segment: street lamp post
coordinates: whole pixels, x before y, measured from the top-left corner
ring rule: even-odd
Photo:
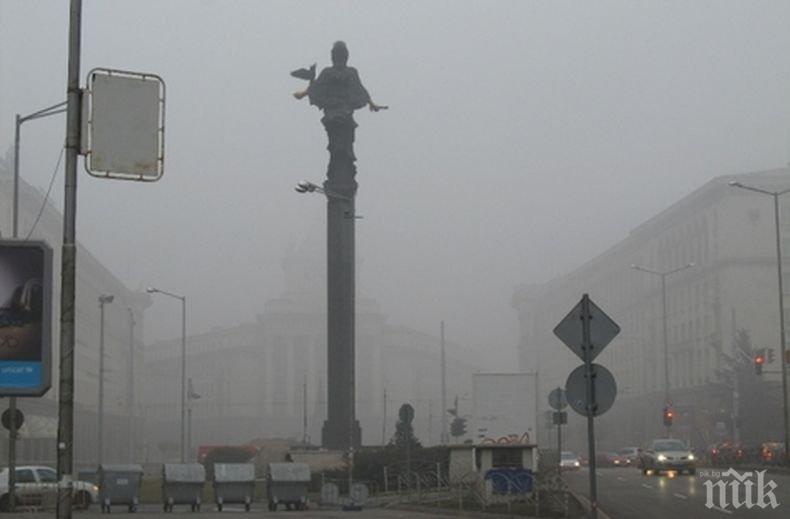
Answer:
[[[20,163],[20,150],[21,126],[25,122],[65,112],[66,101],[24,116],[16,114],[15,123],[13,181],[12,237],[18,238],[18,228]],[[8,482],[8,507],[10,512],[15,512],[16,462],[16,451],[17,425],[15,421],[11,420],[9,431],[8,464],[9,471]],[[16,416],[17,402],[17,397],[13,396],[9,398],[9,412],[12,416]]]
[[[780,191],[770,191],[746,185],[736,181],[730,181],[729,186],[747,190],[773,197],[775,224],[775,238],[777,261],[779,314],[780,340],[780,357],[783,405],[783,423],[784,443],[785,461],[790,461],[790,413],[788,409],[788,388],[786,358],[786,341],[785,336],[783,292],[783,277],[780,224],[779,213],[779,197],[790,192],[790,188]]]
[[[201,395],[194,390],[192,383],[192,378],[188,378],[188,387],[187,396],[188,402],[187,411],[188,415],[187,428],[187,449],[190,454],[192,451],[192,404],[193,400],[201,399]],[[190,456],[191,459],[191,453]]]
[[[186,297],[172,293],[153,287],[147,287],[148,294],[158,293],[181,300],[182,309],[182,337],[181,360],[181,377],[180,418],[180,455],[181,463],[186,463],[185,427],[186,417]]]
[[[134,459],[134,432],[135,428],[134,405],[134,393],[135,389],[134,384],[134,328],[136,324],[133,308],[127,308],[129,316],[129,351],[127,393],[127,399],[126,403],[128,418],[128,425],[127,436],[128,440],[127,447],[127,454],[128,462],[132,463]]]
[[[646,273],[659,276],[661,279],[662,303],[662,329],[664,356],[664,387],[665,405],[670,405],[669,385],[670,387],[669,378],[668,345],[667,318],[666,278],[671,275],[695,266],[695,262],[691,262],[683,266],[667,271],[656,271],[632,264],[630,268]],[[671,432],[670,425],[666,425],[667,438]]]
[[[98,299],[100,311],[100,336],[99,359],[98,396],[98,407],[97,428],[98,432],[97,451],[97,465],[103,464],[103,440],[104,436],[103,429],[104,407],[104,366],[105,350],[104,339],[105,335],[104,331],[105,325],[104,326],[105,305],[113,302],[115,296],[111,295],[100,295]]]

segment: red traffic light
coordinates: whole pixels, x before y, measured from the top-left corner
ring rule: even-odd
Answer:
[[[672,426],[673,422],[674,414],[673,410],[671,408],[665,407],[663,411],[663,422],[666,427],[668,427]]]
[[[754,358],[754,363],[759,365],[763,365],[765,362],[765,356],[761,354],[760,355],[756,355]]]

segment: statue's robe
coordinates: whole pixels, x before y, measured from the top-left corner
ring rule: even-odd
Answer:
[[[329,179],[342,175],[347,166],[352,178],[355,173],[355,168],[353,163],[356,159],[353,149],[355,124],[353,116],[354,111],[367,105],[370,101],[370,95],[362,84],[356,69],[352,67],[335,65],[331,67],[324,68],[308,89],[308,95],[311,104],[324,111],[323,123],[327,132],[329,141],[330,163],[328,174]]]

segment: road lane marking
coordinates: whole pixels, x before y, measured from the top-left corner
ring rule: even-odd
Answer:
[[[642,487],[649,489],[652,489],[653,487],[653,486],[648,484],[642,483]]]
[[[678,493],[674,493],[673,495],[678,498],[683,499],[687,499],[687,496],[683,494]]]
[[[625,482],[626,480],[626,479],[620,476],[618,476],[617,479],[618,481]]]
[[[714,505],[712,508],[713,509],[724,513],[730,515],[732,514],[732,511],[724,509]]]

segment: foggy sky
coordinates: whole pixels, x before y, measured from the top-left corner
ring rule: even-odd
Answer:
[[[790,157],[790,3],[785,1],[601,1],[597,2],[457,1],[114,1],[84,0],[81,81],[94,66],[157,73],[167,84],[165,175],[158,184],[141,184],[92,179],[80,168],[77,237],[131,288],[151,285],[188,296],[191,333],[250,320],[284,289],[281,262],[287,248],[323,238],[326,205],[321,197],[295,194],[297,180],[322,181],[328,158],[320,111],[290,96],[306,84],[289,76],[289,71],[314,63],[327,67],[332,42],[342,38],[373,99],[392,108],[379,114],[357,111],[358,221],[359,291],[377,299],[391,322],[434,333],[444,318],[450,340],[501,354],[491,361],[510,370],[517,338],[516,316],[508,302],[517,283],[545,281],[568,271],[622,239],[631,229],[714,176],[782,166]],[[13,117],[65,100],[68,1],[0,0],[0,153],[13,144]],[[27,181],[46,188],[64,136],[65,116],[26,123],[23,131],[22,174]],[[178,302],[159,298],[145,316],[148,341],[180,334]],[[53,192],[56,205],[63,206],[62,170]]]

